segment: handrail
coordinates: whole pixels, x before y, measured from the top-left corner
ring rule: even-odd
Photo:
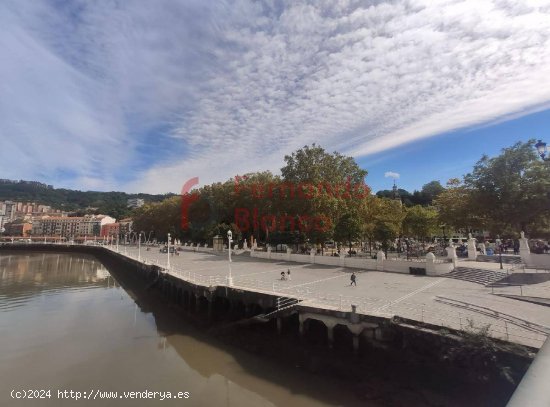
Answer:
[[[293,307],[299,302],[303,305],[314,306],[342,311],[351,309],[352,304],[356,307],[356,311],[361,314],[372,315],[390,318],[394,316],[400,316],[455,329],[464,329],[464,325],[469,319],[479,324],[490,325],[489,332],[493,336],[506,339],[515,338],[523,343],[535,344],[539,346],[546,338],[546,333],[530,331],[535,335],[528,335],[529,330],[524,326],[516,326],[512,323],[495,315],[482,314],[481,318],[459,312],[455,312],[439,308],[435,310],[425,304],[398,302],[400,303],[388,302],[378,298],[344,296],[318,291],[315,285],[325,280],[321,280],[295,285],[290,285],[281,282],[252,279],[245,276],[234,276],[232,287],[247,288],[263,292],[279,295],[280,308]],[[176,275],[186,281],[206,286],[230,286],[227,277],[203,275],[182,269],[176,265],[172,265],[168,271],[163,265],[150,261],[142,253],[142,261],[156,263],[168,273]],[[137,259],[136,256],[126,253],[127,257]],[[295,305],[291,301],[296,301]]]
[[[547,339],[518,386],[508,403],[506,407],[522,407],[526,406],[533,407],[546,407],[550,406],[550,391],[548,391],[548,384],[550,381],[550,339]]]

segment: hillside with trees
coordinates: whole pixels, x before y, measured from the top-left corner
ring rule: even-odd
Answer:
[[[106,214],[118,219],[129,215],[131,211],[127,206],[127,200],[131,198],[141,198],[148,202],[160,202],[173,194],[165,195],[135,194],[129,194],[122,192],[114,192],[82,191],[58,188],[35,181],[13,180],[2,179],[0,182],[0,200],[9,200],[27,202],[34,202],[72,213],[81,214],[88,212]]]

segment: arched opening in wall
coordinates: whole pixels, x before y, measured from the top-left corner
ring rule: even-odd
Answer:
[[[172,283],[171,295],[171,299],[174,303],[178,303],[178,286],[174,283]]]
[[[305,337],[308,343],[316,347],[327,347],[328,343],[328,329],[324,323],[318,320],[312,319],[307,319],[304,323],[305,333]]]
[[[294,313],[283,319],[285,320],[284,321],[284,325],[283,334],[289,334],[296,337],[299,337],[299,324],[300,326],[298,313]]]
[[[243,302],[239,300],[232,300],[233,302],[232,312],[231,313],[233,318],[238,319],[244,318],[245,316],[245,312],[246,308],[244,302]]]
[[[346,325],[338,324],[333,329],[333,340],[334,338],[333,347],[334,349],[340,352],[353,352],[353,335],[350,331]]]
[[[183,293],[183,305],[185,309],[189,309],[190,307],[190,292],[186,290]]]
[[[263,313],[263,308],[259,305],[255,303],[251,303],[250,305],[249,303],[249,317],[251,317],[259,315]]]
[[[208,299],[204,296],[199,296],[198,298],[197,307],[197,311],[200,312],[207,312],[208,308]]]
[[[214,312],[216,316],[223,316],[229,309],[229,302],[226,298],[218,296],[215,296],[213,300],[213,306]]]
[[[374,337],[374,328],[364,328],[359,337],[359,354],[363,357],[369,357],[375,355],[378,349],[373,345]]]

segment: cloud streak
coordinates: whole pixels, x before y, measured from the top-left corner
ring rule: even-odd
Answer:
[[[283,155],[312,142],[355,156],[367,155],[454,129],[481,124],[539,109],[550,101],[550,89],[545,84],[550,74],[550,1],[426,1],[366,2],[349,0],[318,2],[296,1],[138,2],[134,3],[74,2],[69,10],[57,8],[54,2],[5,2],[0,8],[0,45],[7,64],[0,65],[1,92],[10,97],[0,100],[0,131],[8,146],[0,152],[2,172],[16,178],[35,178],[39,175],[75,184],[102,185],[136,191],[158,192],[177,191],[185,180],[198,175],[202,183],[223,180],[248,171],[281,168]]]

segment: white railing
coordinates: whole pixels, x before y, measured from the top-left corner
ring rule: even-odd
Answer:
[[[346,296],[319,291],[318,287],[324,280],[320,280],[288,287],[288,283],[272,282],[234,275],[232,287],[248,289],[260,292],[264,292],[284,297],[289,304],[293,301],[299,301],[303,305],[342,311],[350,311],[353,305],[358,313],[389,318],[396,316],[459,330],[475,330],[488,326],[487,333],[492,337],[514,341],[537,347],[541,346],[548,335],[518,326],[497,315],[477,315],[473,312],[461,312],[438,306],[434,303],[427,304],[423,303],[390,302],[377,298]],[[170,270],[166,270],[166,266],[158,263],[156,259],[149,259],[142,256],[141,262],[158,265],[170,274],[189,282],[205,286],[230,286],[227,277],[203,275],[186,270],[176,265],[171,265]],[[127,253],[122,255],[137,260],[137,256]],[[509,289],[519,289],[516,287],[505,287]],[[549,290],[544,289],[547,295]]]

